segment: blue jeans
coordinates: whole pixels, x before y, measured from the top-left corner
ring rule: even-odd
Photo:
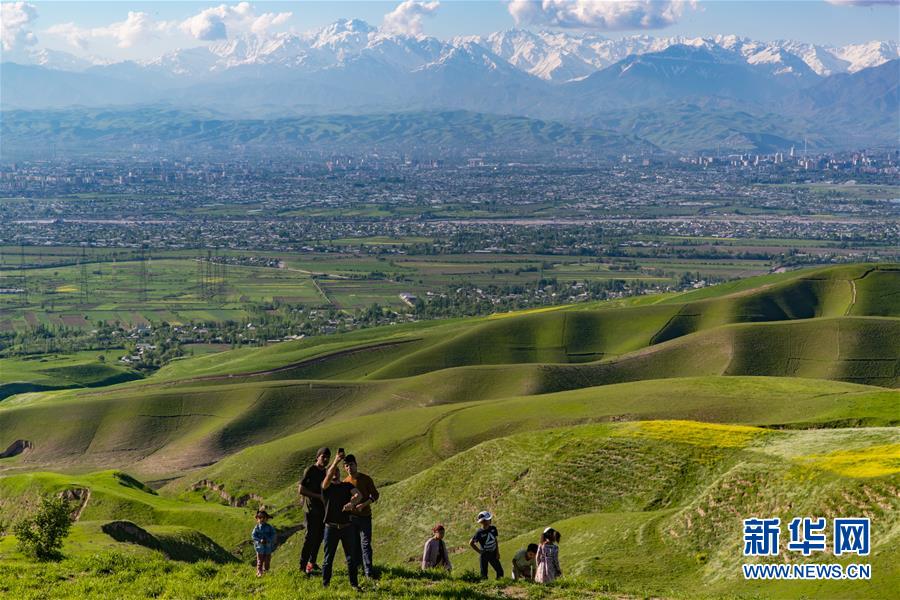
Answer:
[[[355,516],[351,516],[351,521],[354,525],[358,538],[356,561],[357,565],[362,564],[365,577],[371,577],[373,573],[372,546],[372,516]]]
[[[358,587],[358,565],[356,561],[356,557],[358,542],[358,536],[356,532],[356,527],[350,524],[342,528],[326,524],[324,534],[324,558],[322,569],[323,585],[328,587],[332,574],[334,561],[337,549],[338,543],[342,545],[347,562],[350,584]]]

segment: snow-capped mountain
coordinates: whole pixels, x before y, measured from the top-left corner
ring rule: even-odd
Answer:
[[[840,47],[819,46],[795,41],[762,42],[731,35],[720,35],[708,38],[668,37],[654,37],[645,35],[629,36],[613,40],[592,33],[576,34],[565,32],[510,30],[473,38],[460,38],[483,44],[518,68],[543,79],[560,82],[579,78],[606,67],[630,55],[660,52],[674,45],[682,45],[710,48],[716,47],[739,53],[749,64],[767,64],[772,66],[773,73],[805,77],[808,73],[801,63],[816,75],[824,76],[844,72],[852,73],[862,69],[877,66],[900,56],[900,47],[895,41],[877,41]]]
[[[83,71],[97,64],[105,64],[98,59],[90,60],[81,58],[69,53],[45,48],[26,48],[2,52],[2,61],[7,62],[12,62],[20,64],[40,66],[50,69],[78,72]]]
[[[867,43],[848,45],[835,50],[835,56],[850,64],[845,72],[854,73],[869,68],[881,65],[900,56],[900,45],[894,41],[872,41]]]
[[[563,83],[584,78],[630,56],[659,52],[676,45],[726,50],[734,53],[747,63],[768,70],[770,74],[809,84],[819,76],[856,72],[900,57],[897,41],[878,41],[833,47],[788,40],[764,42],[732,35],[691,38],[681,36],[659,37],[640,35],[612,39],[590,32],[507,30],[483,36],[468,36],[445,40],[421,35],[415,36],[389,33],[358,19],[342,19],[320,29],[303,34],[279,33],[267,37],[245,36],[196,47],[178,50],[140,64],[155,71],[165,71],[172,75],[195,77],[250,66],[275,66],[306,72],[338,67],[363,55],[396,69],[411,71],[438,60],[453,49],[475,43],[521,72],[552,83]],[[47,50],[2,56],[4,61],[43,66],[59,70],[80,71],[90,66],[90,62],[63,52]]]

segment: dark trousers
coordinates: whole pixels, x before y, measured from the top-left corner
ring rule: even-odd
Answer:
[[[487,579],[488,575],[488,565],[490,565],[494,570],[498,579],[503,577],[504,573],[502,565],[499,559],[498,550],[492,551],[483,551],[480,555],[480,562],[481,578]]]
[[[342,528],[331,525],[326,525],[324,535],[324,558],[322,569],[323,585],[328,587],[332,574],[334,561],[339,541],[343,548],[347,563],[351,586],[358,586],[358,566],[356,559],[358,540],[356,529],[351,523]]]
[[[304,543],[302,547],[300,559],[300,569],[304,571],[308,563],[316,564],[319,550],[323,540],[324,530],[324,514],[313,512],[306,512],[306,531]]]
[[[358,538],[356,561],[356,565],[362,565],[366,577],[370,577],[373,575],[372,542],[372,516],[355,516],[351,516],[351,521],[355,527]]]
[[[261,554],[263,553],[257,553],[257,572],[267,572],[270,568],[272,554],[271,553]]]

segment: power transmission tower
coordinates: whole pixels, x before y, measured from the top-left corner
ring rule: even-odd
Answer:
[[[226,257],[223,253],[219,258],[218,265],[218,300],[220,304],[225,303],[226,299]]]
[[[86,249],[82,246],[82,253],[80,259],[80,292],[82,304],[86,304],[89,300],[88,278]]]
[[[148,273],[145,252],[145,247],[142,243],[140,250],[139,261],[139,271],[138,275],[139,279],[139,301],[143,303],[147,302]]]
[[[197,292],[198,298],[203,299],[206,297],[206,290],[204,272],[204,258],[203,257],[202,250],[197,256],[197,271],[196,275],[197,279]]]
[[[28,286],[27,273],[25,265],[25,257],[24,244],[20,244],[20,259],[21,281],[21,285],[23,297],[24,304],[28,305]]]
[[[212,262],[213,255],[211,250],[207,250],[207,254],[205,274],[205,287],[206,293],[205,298],[210,299],[214,296],[213,279],[213,260]]]

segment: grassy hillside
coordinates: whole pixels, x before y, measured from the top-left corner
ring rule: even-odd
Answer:
[[[562,559],[566,572],[619,597],[648,594],[679,597],[728,595],[782,597],[838,591],[841,598],[890,597],[892,565],[896,563],[900,439],[893,428],[778,431],[749,426],[661,420],[572,426],[500,437],[477,445],[384,489],[375,511],[379,562],[412,566],[431,525],[439,520],[449,528],[447,540],[458,575],[475,568],[474,554],[466,548],[475,511],[491,509],[496,515],[504,557],[536,537],[541,528],[551,524],[563,532]],[[872,566],[881,575],[868,582],[837,584],[827,588],[810,582],[789,586],[755,586],[739,579],[741,556],[733,551],[741,539],[740,514],[772,514],[787,520],[797,515],[820,514],[830,518],[847,514],[863,512],[874,520]],[[141,525],[182,520],[220,532],[220,539],[241,535],[251,517],[243,510],[179,500],[162,501],[130,484],[125,492],[110,492],[108,483],[116,474],[101,474],[78,478],[46,474],[31,478],[17,476],[5,477],[3,491],[36,485],[88,485],[102,505],[84,516],[99,517],[109,506],[106,494],[118,496],[118,512],[139,518],[137,507],[152,506]],[[292,535],[276,554],[275,570],[290,572],[302,539]],[[86,521],[67,550],[72,557],[91,555],[78,549],[79,538],[96,539],[96,525]],[[562,597],[571,591],[564,587],[551,591],[552,597]],[[258,584],[275,591],[278,579]],[[209,575],[231,572],[210,566]],[[382,593],[393,589],[390,574]],[[104,540],[98,549],[117,547]],[[440,585],[464,584],[457,579]],[[829,561],[825,555],[811,560]]]
[[[864,423],[874,425],[897,425],[898,418],[894,409],[900,400],[900,393],[865,386],[786,379],[738,379],[732,384],[716,377],[613,385],[562,393],[398,410],[349,419],[341,418],[267,443],[252,446],[191,477],[208,478],[222,484],[233,493],[241,494],[251,490],[268,492],[267,499],[278,500],[290,496],[299,472],[321,445],[344,445],[366,457],[366,466],[386,481],[398,481],[486,440],[518,433],[588,422],[668,418],[693,418],[711,422],[760,424],[783,427],[816,425],[833,426],[845,423]]]
[[[384,492],[376,508],[376,561],[392,567],[373,594],[477,598],[536,597],[888,597],[900,582],[897,535],[900,530],[900,269],[855,265],[793,272],[617,306],[600,303],[474,319],[401,325],[180,360],[147,379],[98,388],[17,394],[0,402],[0,447],[20,442],[0,464],[0,590],[25,596],[97,591],[115,580],[127,597],[140,595],[139,581],[170,595],[201,596],[220,585],[240,594],[293,597],[288,585],[302,540],[296,482],[319,446],[345,447],[359,456],[361,469],[372,474]],[[741,517],[752,516],[871,516],[874,578],[868,582],[746,582],[740,574]],[[563,531],[562,558],[567,578],[545,593],[529,587],[470,583],[475,554],[465,548],[481,509],[495,511],[505,559],[550,524]],[[32,567],[21,563],[7,530],[46,493],[67,492],[79,507],[79,521],[64,551],[68,558],[50,571],[77,582],[63,593],[50,577],[22,583]],[[275,525],[288,535],[275,559],[278,576],[248,584],[232,559],[245,560],[253,507],[263,503],[275,514]],[[445,522],[457,574],[450,578],[415,580],[410,570],[433,523]],[[121,520],[128,532],[115,539],[105,531]],[[836,560],[819,554],[808,561]]]
[[[732,551],[741,538],[741,523],[732,515],[770,513],[784,518],[812,511],[838,517],[847,503],[870,513],[880,524],[873,536],[882,539],[875,551],[897,557],[891,541],[896,537],[898,466],[899,439],[893,427],[864,430],[776,431],[752,427],[677,421],[651,421],[634,423],[589,425],[520,434],[483,443],[387,489],[377,517],[383,528],[401,519],[407,526],[382,545],[383,551],[399,562],[407,558],[427,524],[442,520],[448,527],[448,544],[460,554],[461,565],[474,565],[474,554],[464,548],[474,529],[472,521],[477,510],[488,509],[497,515],[496,524],[508,538],[584,514],[641,514],[661,552],[671,556],[672,568],[684,568],[689,578],[714,574],[713,565],[727,566],[737,574],[741,557]],[[563,544],[564,551],[577,554],[590,550],[603,561],[603,551],[574,541]],[[678,565],[677,555],[692,556],[698,552],[706,552],[705,565]],[[577,573],[598,572],[589,556],[582,563],[571,559],[569,566]],[[834,457],[852,450],[853,464],[840,464]],[[602,528],[593,535],[604,536]]]
[[[85,387],[101,387],[142,378],[140,374],[116,363],[121,353],[109,352],[80,352],[70,355],[44,355],[10,358],[0,358],[0,401],[10,396],[24,393],[48,390]]]
[[[889,409],[900,393],[867,386],[797,379],[729,378],[676,379],[590,387],[591,376],[602,380],[605,371],[582,373],[588,367],[566,366],[538,371],[526,366],[510,371],[479,368],[454,369],[407,380],[374,383],[274,382],[172,389],[123,395],[99,394],[92,398],[68,397],[25,403],[0,411],[0,423],[7,440],[26,439],[35,446],[23,455],[0,461],[0,469],[16,471],[44,468],[80,471],[102,468],[127,467],[142,477],[160,479],[244,452],[259,456],[259,464],[270,463],[263,473],[280,473],[286,486],[310,453],[323,444],[356,439],[371,452],[381,452],[381,431],[389,444],[419,437],[423,427],[450,414],[450,423],[465,422],[455,435],[465,438],[517,431],[516,426],[533,427],[539,419],[564,424],[571,413],[576,421],[616,418],[697,418],[714,421],[784,425],[800,422],[890,424],[899,419]],[[582,382],[583,389],[536,396],[540,376],[549,382]],[[211,468],[226,474],[245,471],[226,462]],[[66,425],[47,429],[42,424],[56,418]],[[396,463],[399,473],[388,476],[393,479],[404,474],[403,466]],[[852,397],[856,404],[834,404],[835,398],[845,402]],[[454,385],[454,396],[440,394]],[[433,431],[440,432],[444,423],[439,420]],[[808,412],[794,412],[793,406],[804,408]],[[410,454],[413,463],[423,460]]]
[[[843,267],[823,270],[819,269],[791,274],[755,288],[735,291],[724,289],[725,295],[710,297],[707,291],[702,298],[686,301],[687,295],[658,304],[608,311],[558,311],[525,315],[519,318],[488,322],[469,329],[440,343],[418,351],[374,373],[371,377],[386,378],[412,375],[437,368],[475,364],[495,364],[533,362],[581,362],[611,357],[701,331],[735,323],[774,322],[854,315],[900,316],[900,310],[890,301],[892,292],[900,283],[900,270],[880,269],[873,267]]]

